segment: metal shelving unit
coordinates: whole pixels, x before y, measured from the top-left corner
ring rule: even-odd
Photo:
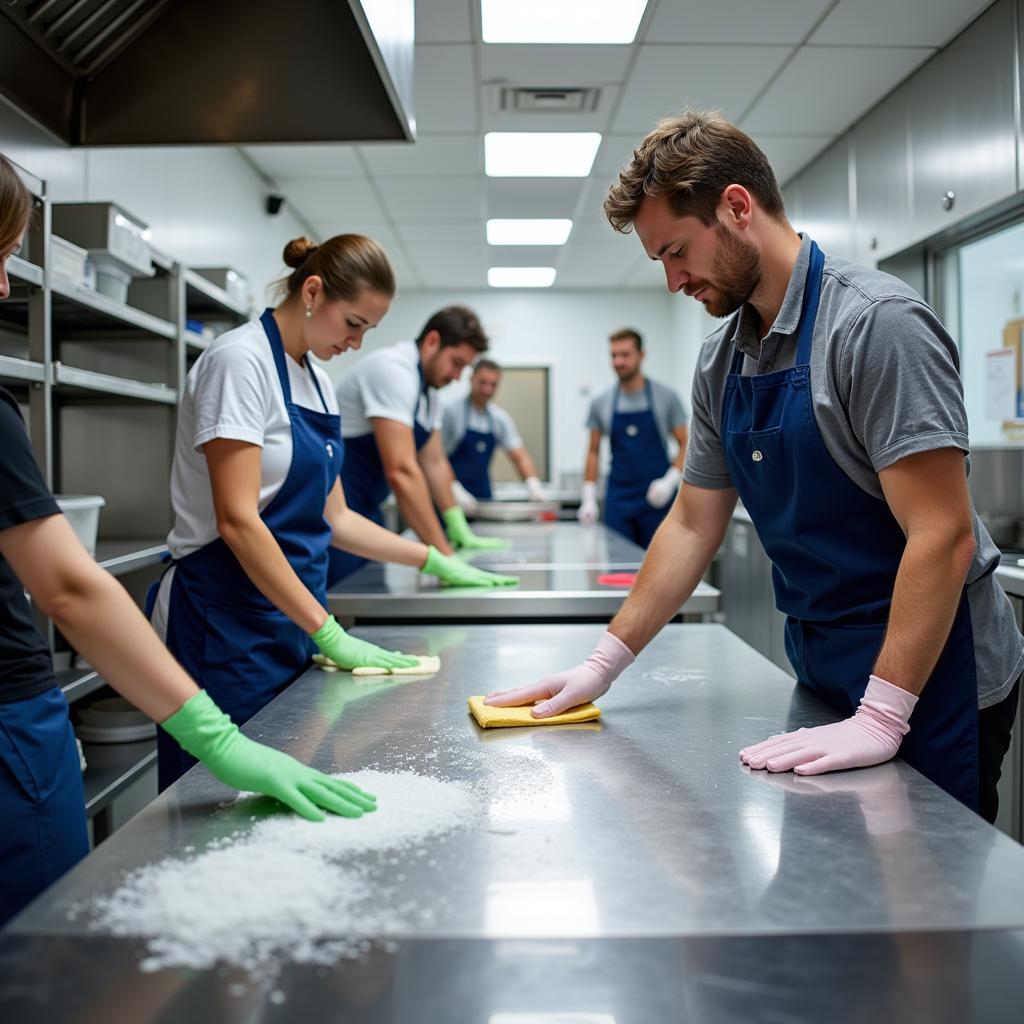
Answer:
[[[163,253],[153,250],[154,277],[134,280],[124,303],[68,280],[48,269],[52,213],[44,181],[22,170],[36,207],[22,255],[7,260],[13,295],[0,306],[0,327],[8,340],[0,357],[0,380],[28,405],[31,442],[48,484],[58,493],[98,493],[106,498],[96,556],[99,565],[124,580],[138,599],[168,550],[164,539],[170,523],[169,478],[173,449],[176,406],[189,364],[210,342],[188,326],[188,318],[222,325],[247,321],[250,311],[204,277]],[[94,840],[104,839],[113,825],[112,802],[150,770],[156,759],[155,740],[123,744],[84,744],[88,768],[84,777],[87,813],[93,820]],[[56,673],[63,693],[71,706],[107,686],[96,670],[71,668]]]

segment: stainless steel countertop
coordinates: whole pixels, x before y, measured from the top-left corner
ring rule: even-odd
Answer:
[[[995,573],[996,578],[1008,595],[1024,599],[1024,569],[1007,565],[1001,565],[996,568]]]
[[[319,698],[342,679],[313,669],[252,720],[245,731],[330,771],[409,770],[471,784],[480,801],[480,826],[425,843],[429,855],[380,858],[370,882],[434,912],[395,936],[398,946],[329,969],[294,966],[274,983],[287,995],[279,1019],[546,1024],[557,1010],[593,1024],[678,1020],[679,1005],[701,1007],[694,1020],[783,1019],[800,1008],[831,1011],[830,1019],[952,1020],[1015,1019],[978,1015],[988,999],[1019,1012],[1024,986],[1024,850],[901,763],[811,779],[753,773],[738,764],[737,749],[780,730],[833,720],[830,710],[720,625],[670,625],[602,700],[601,726],[480,731],[466,714],[466,695],[526,681],[585,657],[596,639],[593,626],[368,628],[363,635],[387,646],[441,653],[441,673],[352,702],[332,730],[316,710]],[[92,893],[112,889],[124,870],[210,842],[248,824],[247,802],[216,808],[229,792],[199,767],[157,799],[22,914],[0,938],[0,1005],[13,1007],[2,1019],[81,1021],[113,1014],[119,1021],[255,1020],[252,999],[230,997],[231,971],[136,973],[142,950],[128,942],[90,935],[85,921],[66,919],[66,907]]]
[[[354,621],[427,621],[434,622],[494,620],[601,621],[615,616],[629,589],[598,584],[600,574],[637,570],[644,558],[645,550],[600,524],[586,527],[576,523],[552,522],[548,523],[478,524],[474,527],[480,534],[503,537],[510,542],[506,550],[477,552],[468,557],[476,566],[521,577],[518,587],[483,590],[476,588],[443,588],[411,567],[370,563],[333,588],[327,597],[332,614]],[[687,615],[710,614],[719,608],[720,592],[702,581],[679,613]]]

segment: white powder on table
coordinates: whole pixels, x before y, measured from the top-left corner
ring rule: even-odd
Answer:
[[[207,850],[187,860],[170,858],[131,872],[113,894],[97,896],[87,904],[94,929],[119,936],[144,938],[149,955],[141,966],[149,971],[169,967],[207,968],[221,962],[254,972],[277,960],[328,964],[343,956],[354,956],[368,948],[367,936],[390,936],[407,929],[419,910],[415,903],[398,904],[374,875],[375,853],[390,851],[389,864],[401,863],[396,853],[420,854],[423,840],[472,824],[478,809],[468,786],[407,772],[364,771],[343,776],[379,798],[379,809],[356,820],[329,815],[325,822],[310,822],[289,813],[258,821],[249,831],[211,844]]]

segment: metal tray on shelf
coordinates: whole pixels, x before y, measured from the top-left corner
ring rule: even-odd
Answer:
[[[560,510],[560,503],[556,501],[525,501],[480,501],[475,516],[479,520],[510,522],[538,520],[557,517]]]

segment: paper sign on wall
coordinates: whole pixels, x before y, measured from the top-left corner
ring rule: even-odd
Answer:
[[[986,352],[986,419],[1001,421],[1014,419],[1017,415],[1016,354],[1010,347]]]

